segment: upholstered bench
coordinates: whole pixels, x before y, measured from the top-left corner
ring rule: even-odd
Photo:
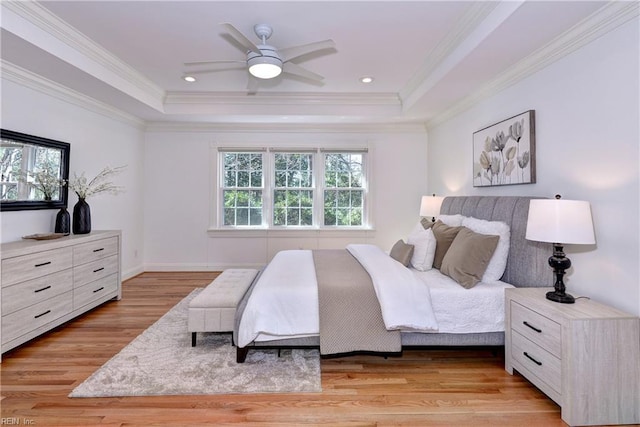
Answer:
[[[196,332],[232,332],[234,328],[234,319],[237,305],[257,275],[259,270],[253,269],[228,269],[223,272],[189,303],[188,324],[188,331],[192,333],[192,346],[196,346]]]

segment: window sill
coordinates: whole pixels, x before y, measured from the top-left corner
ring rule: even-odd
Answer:
[[[277,229],[255,228],[208,228],[207,233],[210,238],[223,238],[227,237],[240,238],[364,238],[366,237],[371,238],[375,236],[375,229],[369,228],[339,229],[341,228],[323,228],[303,229],[297,228]]]

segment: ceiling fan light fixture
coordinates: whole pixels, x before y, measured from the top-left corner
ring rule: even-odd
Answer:
[[[282,59],[266,55],[260,56],[256,55],[249,58],[247,61],[249,67],[249,71],[254,77],[262,79],[269,79],[274,78],[281,74],[282,70]]]

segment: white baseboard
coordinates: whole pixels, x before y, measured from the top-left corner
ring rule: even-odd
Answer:
[[[142,265],[135,267],[122,272],[122,280],[124,281],[136,276],[144,272],[145,271]]]

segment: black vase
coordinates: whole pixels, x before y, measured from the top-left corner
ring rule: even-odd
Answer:
[[[74,206],[73,213],[73,234],[86,234],[90,233],[91,229],[91,220],[90,207],[86,201],[81,197]]]
[[[60,233],[69,234],[71,230],[71,222],[70,215],[66,208],[67,207],[62,207],[58,213],[56,217],[55,228],[55,233]]]

